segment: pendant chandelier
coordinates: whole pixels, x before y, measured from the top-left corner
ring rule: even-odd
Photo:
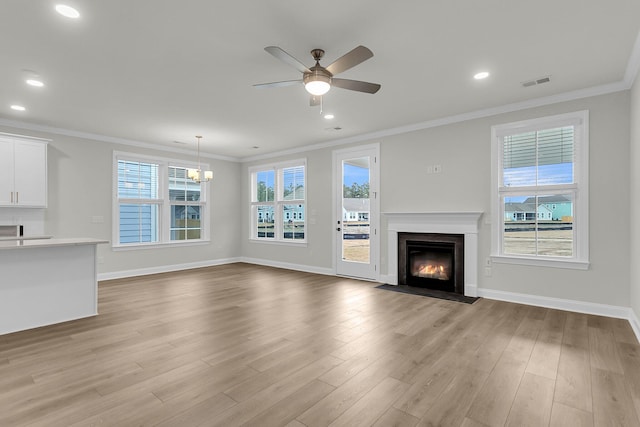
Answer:
[[[213,177],[213,171],[208,170],[204,171],[201,170],[200,155],[200,140],[202,136],[197,135],[197,153],[198,165],[197,169],[188,169],[187,176],[194,181],[198,183],[210,181]]]

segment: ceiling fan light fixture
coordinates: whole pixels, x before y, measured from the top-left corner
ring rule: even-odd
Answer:
[[[325,81],[316,80],[314,81],[310,81],[305,84],[305,89],[311,94],[317,96],[321,96],[327,93],[330,89],[330,84]]]
[[[331,80],[330,76],[318,73],[314,73],[305,75],[303,79],[305,88],[311,95],[320,96],[324,95],[330,90],[331,86],[330,84]]]

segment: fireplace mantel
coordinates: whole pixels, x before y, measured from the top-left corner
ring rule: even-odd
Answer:
[[[387,219],[388,241],[388,249],[387,253],[388,271],[386,283],[394,285],[398,285],[398,232],[433,233],[464,234],[465,256],[464,269],[465,273],[464,282],[465,287],[464,294],[473,297],[477,296],[478,264],[478,222],[483,212],[424,212],[406,213],[386,212],[382,215]]]

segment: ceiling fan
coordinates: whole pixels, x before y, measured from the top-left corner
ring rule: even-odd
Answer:
[[[310,52],[316,64],[309,68],[278,46],[269,46],[264,49],[278,59],[292,66],[303,73],[302,79],[267,83],[253,85],[260,88],[288,86],[303,83],[307,91],[311,94],[310,106],[320,105],[322,96],[330,90],[333,86],[345,89],[374,94],[382,87],[378,84],[348,79],[335,78],[334,75],[345,71],[374,56],[371,50],[363,46],[358,46],[326,67],[321,66],[319,62],[326,53],[321,49],[314,49]]]

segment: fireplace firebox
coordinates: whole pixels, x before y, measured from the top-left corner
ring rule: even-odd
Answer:
[[[443,291],[458,293],[464,295],[464,235],[458,234],[418,233],[398,233],[398,283],[402,285],[416,286]]]

